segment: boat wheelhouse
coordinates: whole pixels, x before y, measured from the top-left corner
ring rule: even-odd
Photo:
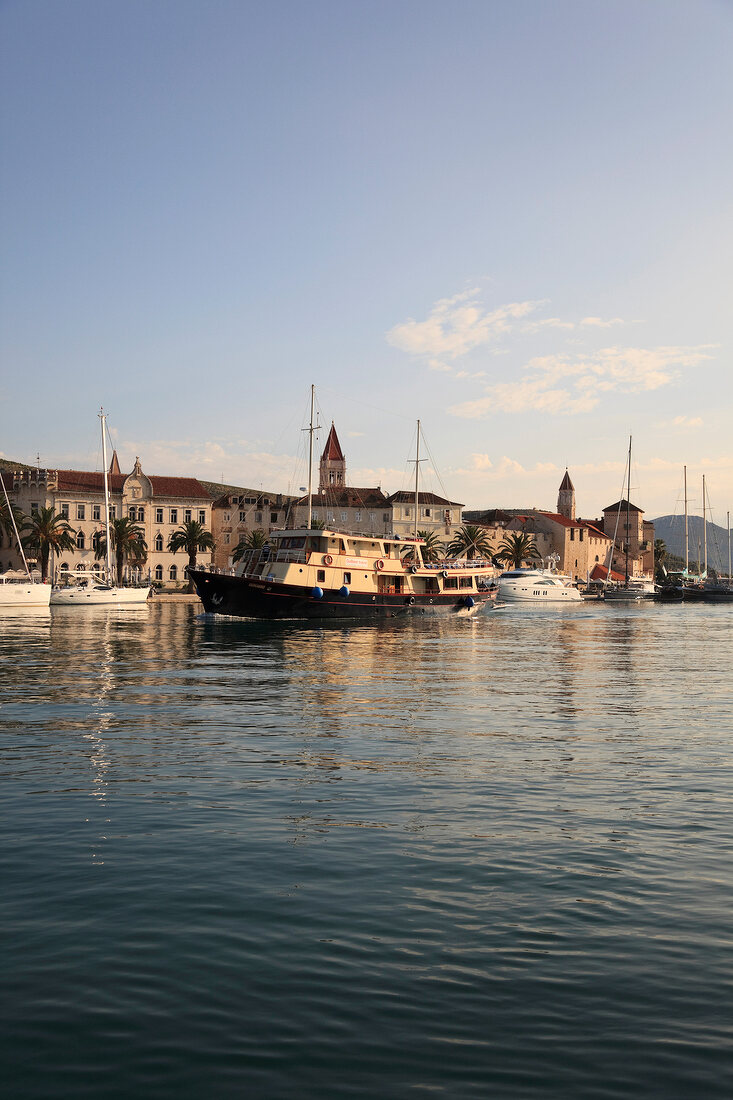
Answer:
[[[316,619],[375,618],[416,613],[471,613],[495,596],[493,563],[484,560],[448,559],[434,563],[423,562],[420,540],[396,540],[329,530],[303,529],[272,533],[269,547],[246,552],[234,574],[215,573],[202,569],[188,571],[207,612],[237,616],[270,619],[293,618]]]

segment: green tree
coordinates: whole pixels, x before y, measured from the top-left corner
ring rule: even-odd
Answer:
[[[460,527],[456,532],[447,549],[448,555],[452,557],[466,557],[471,560],[476,557],[489,558],[492,552],[490,541],[486,529],[482,527],[468,524]]]
[[[42,581],[46,580],[49,558],[51,550],[57,553],[76,550],[76,545],[71,526],[63,516],[55,513],[52,507],[42,507],[36,512],[23,518],[21,528],[22,533],[21,540],[24,548],[40,557]]]
[[[267,544],[267,535],[263,529],[256,529],[250,532],[247,532],[239,542],[235,548],[232,555],[232,561],[235,563],[241,560],[245,553],[251,550],[264,548]]]
[[[496,559],[516,568],[521,568],[523,562],[536,562],[542,559],[540,553],[536,545],[534,535],[524,532],[506,534],[495,554]]]
[[[667,578],[667,573],[665,563],[667,556],[667,548],[663,539],[659,538],[654,541],[654,556],[655,578],[656,584],[663,584]]]
[[[143,530],[127,517],[110,520],[110,533],[111,549],[115,556],[117,584],[121,584],[123,575],[124,564],[126,560],[137,563],[144,563],[147,555],[147,544],[144,538]],[[100,559],[106,558],[106,535],[102,534],[95,541],[95,558]]]
[[[434,563],[440,561],[444,555],[444,548],[437,533],[421,530],[416,533],[422,541],[420,547],[423,563]],[[412,561],[415,557],[415,543],[408,543],[401,547],[400,554],[403,561]]]
[[[197,521],[191,520],[186,522],[170,535],[168,542],[168,550],[174,554],[179,550],[184,550],[188,555],[188,570],[195,570],[197,554],[199,551],[203,552],[214,549],[215,543],[213,536],[204,526]],[[189,575],[188,591],[192,592],[194,587],[193,582]]]

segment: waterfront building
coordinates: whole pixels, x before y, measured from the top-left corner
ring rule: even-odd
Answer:
[[[228,487],[226,492],[216,497],[212,505],[212,531],[216,544],[212,563],[218,568],[225,569],[232,567],[232,556],[239,542],[256,531],[263,531],[267,536],[274,530],[279,530],[292,523],[294,497],[279,493],[244,488]]]
[[[186,552],[171,553],[167,548],[169,536],[186,521],[195,520],[211,531],[211,497],[196,478],[149,475],[144,472],[139,457],[129,475],[122,474],[115,451],[109,468],[110,519],[128,517],[142,532],[147,545],[145,561],[126,565],[126,579],[136,577],[162,582],[168,587],[179,588],[186,584],[185,570],[188,560]],[[102,472],[27,467],[13,471],[6,481],[13,504],[28,516],[48,506],[67,520],[76,545],[74,551],[67,551],[51,564],[52,570],[102,567],[95,553],[98,540],[104,533],[104,476]],[[20,556],[10,543],[0,560],[2,568],[19,568]],[[204,565],[211,561],[211,551],[200,551],[197,561]]]

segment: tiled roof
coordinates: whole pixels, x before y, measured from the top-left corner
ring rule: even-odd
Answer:
[[[557,523],[562,526],[570,528],[580,528],[586,525],[576,520],[572,520],[559,513],[541,512],[539,514]]]
[[[586,521],[581,521],[588,531],[592,538],[602,538],[612,542],[611,536],[608,535],[596,525]]]
[[[380,488],[376,487],[361,488],[357,487],[345,487],[341,488],[330,488],[321,493],[314,493],[312,497],[312,508],[341,508],[348,507],[355,508],[372,506],[379,507],[388,507],[390,502]],[[307,495],[296,500],[295,505],[307,505],[308,498]]]
[[[627,503],[628,503],[628,510],[634,512],[643,513],[643,510],[632,504],[626,501],[626,499],[623,499],[603,509],[603,513],[610,512],[623,511],[624,513],[627,509]]]
[[[596,564],[590,574],[590,580],[606,580],[609,572],[606,566]],[[614,581],[621,582],[625,580],[624,576],[612,570],[610,572],[610,579]]]
[[[151,483],[154,497],[199,498],[209,502],[210,497],[199,481],[193,478],[151,475],[145,475]],[[91,492],[103,494],[104,490],[104,476],[102,472],[93,472],[70,470],[58,470],[58,492]],[[110,474],[108,478],[110,492],[121,493],[128,475]]]
[[[418,498],[419,504],[428,505],[436,505],[462,507],[458,502],[452,502],[431,492],[418,492]],[[415,497],[414,492],[402,490],[391,495],[389,498],[390,503],[407,504],[414,503]]]
[[[322,457],[323,460],[330,460],[343,461],[344,457],[336,432],[333,422],[328,436]]]

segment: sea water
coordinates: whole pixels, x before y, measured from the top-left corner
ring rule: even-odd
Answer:
[[[527,1098],[730,1097],[733,1093],[733,607],[639,605],[486,611],[469,618],[395,620],[377,625],[271,625],[203,617],[193,605],[160,604],[136,610],[62,609],[0,617],[1,771],[0,915],[4,950],[0,1039],[5,1095],[23,1100],[132,1098]]]

